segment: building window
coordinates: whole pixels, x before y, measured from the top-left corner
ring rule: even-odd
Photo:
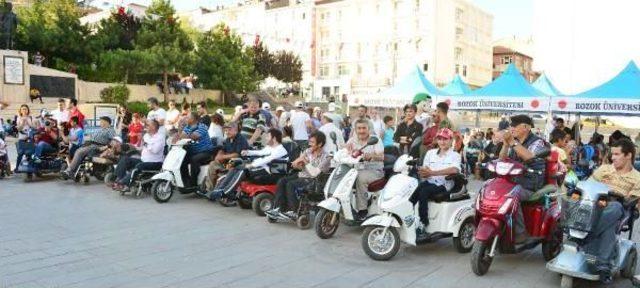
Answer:
[[[421,5],[421,0],[415,0],[415,10],[419,10]]]
[[[463,65],[462,76],[465,77],[467,76],[467,65]]]
[[[429,67],[428,63],[424,63],[423,66],[423,71],[428,71]]]
[[[456,10],[455,14],[456,20],[461,20],[464,12],[465,11],[460,8],[456,8]]]
[[[512,56],[504,56],[502,59],[502,64],[509,64],[513,62],[512,60]]]
[[[361,45],[359,42],[357,45],[357,58],[359,59],[361,56],[361,49],[362,51]]]
[[[321,66],[320,69],[320,76],[321,76],[325,77],[329,75],[329,67],[327,66]]]
[[[460,60],[462,59],[462,55],[463,51],[462,48],[458,47],[455,47],[454,52],[454,56],[456,60]]]
[[[457,27],[456,30],[456,39],[460,39],[461,38],[463,33],[463,29],[459,27]]]
[[[460,66],[459,68],[460,65],[459,64],[455,64],[455,74],[459,74],[459,70]]]
[[[362,65],[358,64],[357,67],[357,75],[361,75],[362,73]]]
[[[374,65],[374,74],[376,74],[377,76],[378,72],[378,65],[376,62]]]
[[[302,13],[302,18],[303,20],[306,19],[306,13]]]
[[[323,98],[327,98],[330,97],[331,89],[331,87],[322,87],[322,94]]]
[[[342,76],[343,75],[347,75],[349,74],[349,70],[347,66],[343,64],[342,64],[338,66],[338,74]]]

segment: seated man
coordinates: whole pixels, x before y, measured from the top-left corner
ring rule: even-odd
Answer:
[[[606,164],[595,170],[591,178],[607,185],[613,192],[622,196],[625,200],[629,200],[640,197],[640,172],[634,169],[633,162],[635,158],[636,150],[632,141],[628,139],[622,139],[615,142],[611,145],[611,150],[612,164]],[[610,201],[595,224],[591,234],[587,238],[586,252],[597,257],[596,264],[596,269],[600,274],[602,283],[608,284],[612,282],[611,267],[610,263],[616,252],[615,245],[610,245],[616,241],[616,234],[618,226],[625,212],[621,203],[616,201]]]
[[[362,158],[363,162],[358,165],[358,174],[356,182],[356,207],[357,211],[356,220],[364,220],[368,213],[368,200],[367,196],[368,190],[368,185],[384,176],[383,168],[384,152],[382,141],[378,141],[375,145],[368,146],[362,150],[363,154]],[[367,145],[367,143],[372,134],[370,130],[369,120],[365,119],[359,119],[355,121],[355,136],[348,140],[346,144],[346,149],[351,153]]]
[[[70,178],[70,175],[74,175],[85,157],[89,155],[97,152],[99,148],[108,145],[110,140],[115,137],[116,134],[114,129],[111,126],[111,119],[106,116],[102,116],[99,121],[100,129],[95,132],[91,136],[91,141],[85,144],[80,148],[76,150],[71,162],[67,170],[61,172],[62,178],[66,180]]]
[[[199,122],[199,115],[195,112],[191,112],[187,120],[187,124],[181,133],[174,136],[174,143],[180,139],[190,139],[196,142],[187,147],[187,154],[185,157],[181,167],[181,172],[183,178],[189,174],[189,164],[190,166],[190,176],[185,182],[185,187],[193,187],[198,186],[197,182],[200,171],[200,166],[203,165],[208,164],[211,160],[214,147],[210,137],[208,134],[208,127],[205,125]]]
[[[36,135],[36,145],[33,157],[35,163],[39,163],[42,161],[40,159],[44,153],[45,154],[53,153],[57,152],[58,143],[58,139],[59,135],[55,123],[47,120],[44,127],[38,129],[38,133]]]
[[[524,175],[516,179],[516,183],[520,184],[522,188],[519,190],[518,201],[527,201],[536,191],[544,186],[546,182],[546,160],[543,158],[536,158],[536,155],[548,148],[548,144],[542,139],[530,131],[534,126],[533,121],[528,115],[516,115],[511,118],[511,127],[510,131],[504,131],[503,138],[503,145],[498,158],[503,159],[509,158],[521,163],[530,162],[527,166],[532,172],[525,170]],[[515,239],[518,244],[525,242],[528,237],[526,230],[522,209],[517,209],[514,225],[516,235]]]
[[[233,197],[232,192],[247,173],[252,182],[259,184],[268,184],[274,181],[268,165],[275,160],[288,160],[288,152],[282,144],[282,132],[274,128],[267,131],[266,140],[267,145],[262,150],[246,150],[241,152],[241,156],[261,156],[243,167],[235,168],[231,169],[227,174],[224,180],[219,183],[211,196],[212,199],[217,199],[225,195]]]
[[[149,170],[161,170],[164,157],[164,151],[165,141],[164,134],[159,133],[160,123],[156,120],[147,120],[147,133],[142,137],[142,144],[141,155],[125,155],[118,163],[116,171],[116,180],[113,189],[128,193],[129,190],[131,179],[135,177],[135,173],[137,172]]]
[[[461,169],[461,155],[456,152],[452,149],[453,137],[453,132],[447,128],[442,128],[436,135],[436,141],[438,148],[429,150],[425,155],[422,166],[418,168],[418,174],[420,178],[426,180],[420,183],[420,184],[410,199],[413,204],[419,203],[419,216],[423,226],[418,228],[418,239],[426,237],[425,229],[429,224],[428,201],[433,199],[436,195],[443,194],[447,194],[454,184],[452,180],[446,180],[445,177],[449,175],[460,173]]]
[[[210,162],[209,167],[209,179],[211,182],[211,187],[215,187],[218,179],[218,171],[225,169],[224,165],[231,159],[235,158],[239,158],[242,151],[250,149],[247,139],[239,131],[239,124],[236,122],[232,122],[225,125],[224,127],[226,131],[226,138],[222,145],[222,149],[219,150],[213,161]]]
[[[275,208],[266,212],[272,215],[276,215],[281,214],[293,220],[297,219],[297,212],[299,201],[295,188],[300,187],[304,187],[312,183],[320,172],[325,172],[329,171],[330,161],[329,153],[323,149],[327,140],[323,132],[317,131],[309,136],[308,144],[309,146],[299,158],[292,162],[292,167],[301,171],[297,173],[280,179],[277,184],[277,188],[275,198]]]

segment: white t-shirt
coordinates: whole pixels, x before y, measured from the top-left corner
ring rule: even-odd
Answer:
[[[178,120],[179,122],[180,111],[174,108],[175,109],[171,109],[168,111],[166,113],[165,125],[164,125],[167,130],[171,130],[173,128],[177,128]],[[168,124],[167,121],[172,121],[175,123],[173,124]]]
[[[385,126],[382,120],[382,119],[373,120],[373,118],[371,121],[373,124],[374,129],[375,133],[376,136],[381,137],[384,131]]]
[[[306,123],[307,120],[311,120],[309,114],[303,111],[293,110],[291,114],[290,122],[292,127],[293,133],[293,141],[304,140],[308,140],[308,135]]]
[[[162,108],[158,108],[157,110],[150,110],[147,115],[147,119],[152,120],[156,120],[159,122],[163,122],[161,121],[166,120],[167,115],[166,111]],[[162,134],[166,135],[167,130],[165,129],[165,125],[161,125],[158,132]]]
[[[321,132],[326,136],[326,143],[323,149],[326,153],[336,152],[339,148],[343,147],[345,143],[344,139],[343,134],[333,123],[327,123],[320,127],[319,130]],[[336,136],[336,143],[338,147],[334,144],[334,142],[331,138],[331,132],[335,132]]]
[[[141,161],[146,162],[163,162],[164,156],[164,150],[165,140],[164,135],[158,133],[151,135],[147,133],[143,137],[143,148],[141,154]]]
[[[52,118],[56,120],[58,124],[65,122],[69,122],[69,111],[66,109],[65,109],[61,111],[58,109],[51,111],[52,117]]]
[[[208,133],[210,138],[216,138],[217,140],[217,144],[220,145],[221,145],[224,137],[222,127],[212,122],[209,127],[208,129]]]
[[[440,170],[452,167],[454,167],[460,171],[461,171],[461,156],[451,148],[445,155],[441,156],[437,153],[439,149],[432,149],[427,152],[424,159],[423,163],[423,167],[427,167],[433,170]],[[454,185],[453,181],[448,181],[444,178],[447,176],[431,176],[426,180],[430,183],[440,186],[444,186],[449,191]]]

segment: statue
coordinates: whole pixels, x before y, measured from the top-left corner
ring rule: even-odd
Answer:
[[[18,23],[18,19],[16,14],[12,10],[12,3],[6,2],[0,15],[0,26],[1,32],[0,37],[0,48],[12,50],[14,46],[14,41],[15,33]]]

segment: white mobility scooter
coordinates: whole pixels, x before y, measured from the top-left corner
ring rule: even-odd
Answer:
[[[453,243],[457,251],[461,253],[468,253],[473,246],[474,241],[475,223],[474,219],[475,211],[472,206],[473,202],[470,198],[466,188],[467,181],[462,174],[446,176],[448,180],[453,180],[455,184],[448,194],[444,194],[442,198],[429,203],[429,224],[426,228],[427,238],[417,244],[416,239],[416,230],[420,222],[417,206],[411,202],[410,198],[419,185],[418,179],[410,176],[410,172],[417,162],[408,155],[401,155],[395,163],[394,168],[395,175],[390,178],[380,195],[379,202],[381,213],[366,220],[362,225],[366,227],[363,233],[361,244],[365,253],[374,260],[384,261],[393,258],[399,250],[401,241],[414,246],[427,243],[431,243],[443,238],[453,237]]]
[[[185,187],[180,169],[183,161],[187,153],[185,146],[191,144],[194,140],[186,139],[181,139],[174,143],[168,143],[170,150],[163,163],[161,172],[153,176],[150,181],[152,182],[151,191],[154,198],[157,202],[162,203],[169,201],[173,194],[174,190],[178,190],[182,194],[195,193],[198,188],[203,191],[207,191],[208,173],[208,164],[202,165],[200,167],[200,171],[198,175],[197,187]]]

